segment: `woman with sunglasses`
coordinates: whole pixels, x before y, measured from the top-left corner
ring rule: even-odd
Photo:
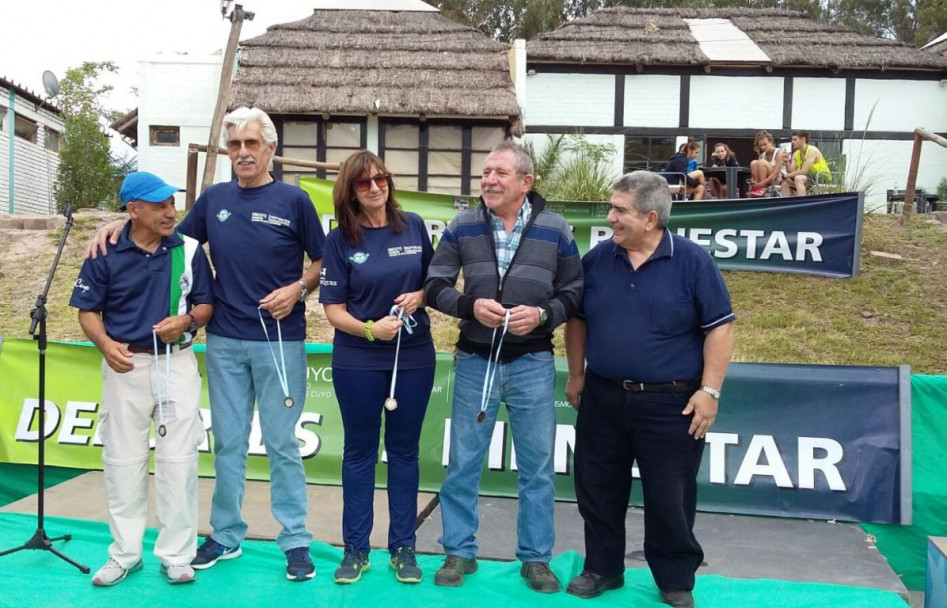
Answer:
[[[433,384],[435,359],[429,319],[424,309],[422,285],[434,250],[421,217],[401,210],[394,197],[393,181],[381,159],[364,149],[344,160],[332,193],[338,226],[327,235],[319,297],[328,320],[335,329],[332,370],[334,387],[341,412],[345,437],[342,468],[344,558],[335,573],[335,583],[354,584],[369,567],[370,535],[373,523],[373,498],[381,422],[384,415],[384,445],[387,454],[390,564],[399,582],[418,583],[423,576],[415,558],[415,528],[419,479],[418,452],[421,427]]]

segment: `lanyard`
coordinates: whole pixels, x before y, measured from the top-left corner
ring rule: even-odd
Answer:
[[[402,322],[397,338],[396,347],[392,377],[390,387],[389,396],[384,403],[384,407],[389,411],[394,411],[397,407],[397,401],[394,396],[396,384],[399,358],[400,354],[401,330],[405,330],[409,334],[413,334],[413,328],[418,324],[411,314],[404,318],[404,311],[403,307],[393,306],[389,312],[389,315],[397,315],[398,320]]]
[[[488,358],[482,393],[481,406],[480,411],[477,416],[478,423],[483,422],[492,391],[492,387],[494,382],[499,362],[499,356],[503,341],[508,329],[510,318],[510,310],[506,308],[502,327],[502,331],[499,340],[496,345],[496,352],[495,357],[493,351],[498,328],[494,328],[491,340],[490,355]]]
[[[159,425],[157,430],[159,437],[163,437],[168,433],[165,425],[164,408],[165,403],[170,407],[170,360],[171,344],[165,344],[165,388],[163,398],[162,394],[160,378],[159,357],[157,335],[154,329],[152,332],[155,369],[155,376],[154,385],[158,403]]]
[[[262,306],[258,306],[258,315],[263,328],[265,337],[273,359],[277,374],[284,396],[284,406],[291,409],[295,403],[294,399],[289,395],[288,380],[286,369],[280,321],[276,319],[277,332],[278,338],[278,346],[280,354],[280,361],[277,361],[276,355],[269,337],[267,328],[261,313]]]

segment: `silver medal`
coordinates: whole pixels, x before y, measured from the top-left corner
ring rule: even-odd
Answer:
[[[384,405],[385,409],[389,411],[394,411],[398,406],[396,399],[390,397],[385,400]]]
[[[283,403],[286,408],[291,408],[293,407],[295,403],[294,399],[290,396],[286,396]]]

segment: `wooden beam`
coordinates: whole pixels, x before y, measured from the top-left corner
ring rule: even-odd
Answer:
[[[217,102],[212,120],[208,144],[211,148],[209,149],[205,159],[205,164],[201,188],[201,193],[212,184],[216,167],[217,147],[219,143],[223,119],[230,94],[235,57],[240,33],[245,15],[241,5],[236,4],[230,18],[232,25],[222,63]]]
[[[199,149],[196,144],[189,144],[187,152],[186,187],[186,210],[190,211],[196,199],[197,173]]]
[[[914,131],[915,135],[907,182],[902,210],[901,224],[906,223],[909,219],[914,210],[916,193],[916,182],[922,143],[924,140],[933,142],[943,147],[947,148],[947,139],[923,128],[916,128]]]

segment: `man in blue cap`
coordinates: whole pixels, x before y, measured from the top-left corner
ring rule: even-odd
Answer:
[[[198,448],[204,433],[198,408],[202,383],[190,345],[198,328],[207,324],[213,314],[212,274],[206,257],[197,240],[175,233],[175,189],[153,174],[135,171],[125,178],[119,195],[130,218],[116,244],[107,246],[110,255],[84,261],[69,304],[79,309],[78,320],[85,334],[103,354],[103,391],[98,433],[103,445],[102,452],[110,530],[113,538],[107,563],[95,573],[92,582],[98,586],[113,586],[141,568],[142,540],[147,520],[149,441],[150,428],[154,420],[156,511],[159,531],[154,550],[169,584],[188,583],[196,578],[190,563],[197,551],[197,482]]]

